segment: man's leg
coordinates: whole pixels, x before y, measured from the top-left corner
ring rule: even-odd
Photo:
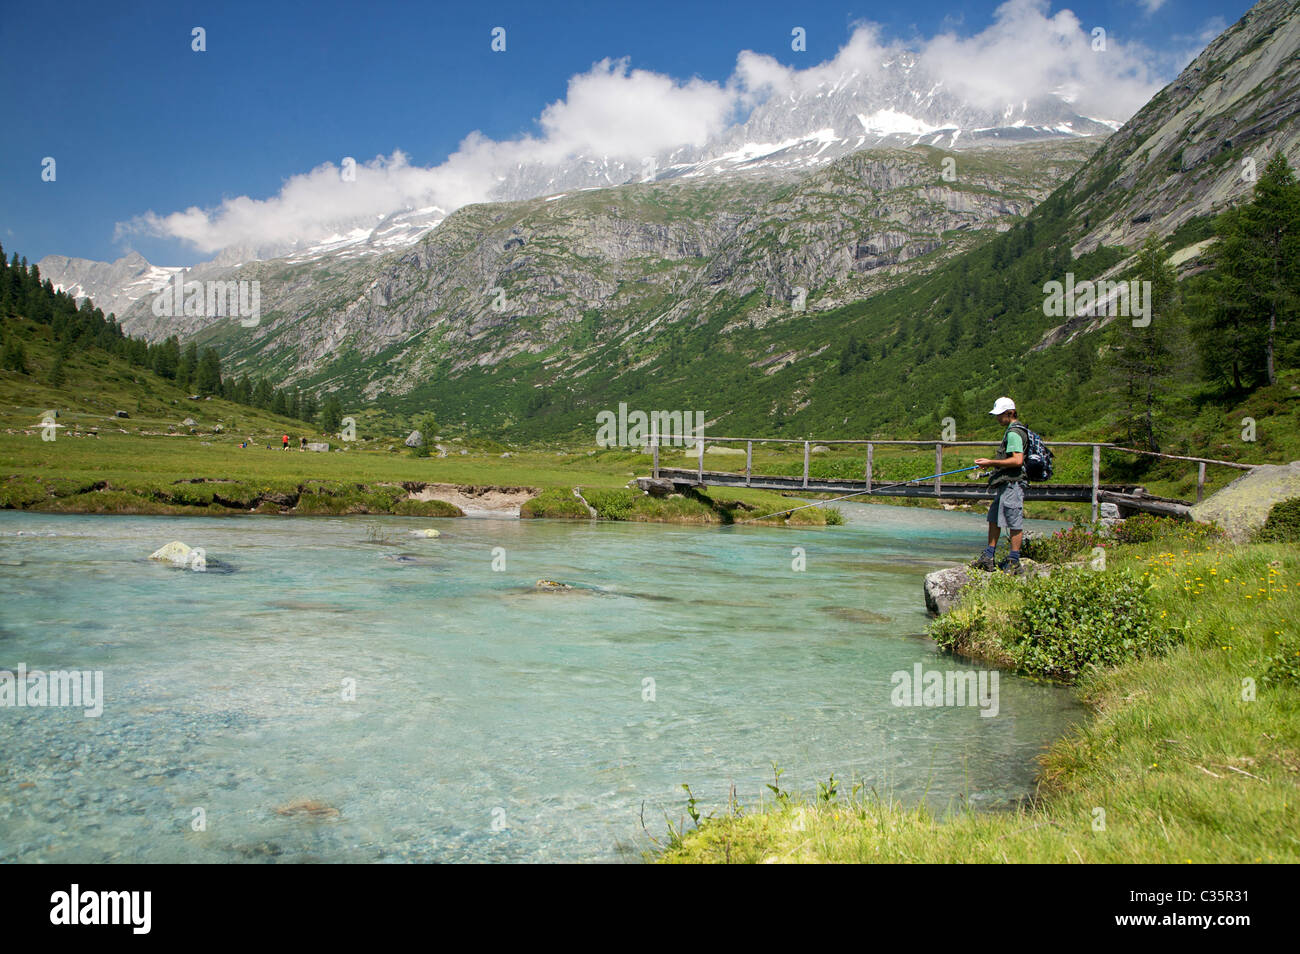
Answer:
[[[1000,537],[1000,527],[994,522],[990,522],[988,532],[988,546],[995,549]],[[1019,534],[1015,534],[1012,538],[1013,543],[1018,541]]]
[[[1000,535],[1000,528],[998,524],[999,502],[1000,492],[991,503],[988,514],[988,544],[977,559],[975,565],[978,569],[993,570],[997,569],[994,556]]]

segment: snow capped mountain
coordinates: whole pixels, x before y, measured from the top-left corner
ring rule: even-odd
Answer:
[[[928,74],[910,54],[897,53],[868,72],[856,69],[840,75],[768,93],[745,118],[702,146],[682,146],[638,158],[574,155],[561,162],[521,163],[502,176],[490,199],[514,201],[631,183],[724,176],[786,176],[804,174],[858,150],[875,147],[927,145],[948,150],[1110,134],[1121,122],[1078,115],[1065,91],[990,107],[975,106]],[[456,209],[430,205],[334,222],[328,235],[295,244],[255,243],[225,248],[209,261],[191,268],[195,278],[210,277],[252,261],[284,260],[290,263],[355,260],[412,246]],[[164,284],[177,269],[156,269],[135,252],[112,264],[50,256],[38,264],[61,287],[92,298],[106,311],[123,312],[130,303]]]
[[[106,313],[124,314],[131,304],[163,287],[179,269],[152,265],[138,253],[132,252],[112,263],[50,255],[43,258],[37,263],[43,277],[49,279],[57,289],[67,291],[80,299],[88,296]]]
[[[975,106],[927,74],[912,55],[896,54],[868,76],[858,69],[795,91],[774,92],[753,108],[747,118],[701,148],[684,147],[637,159],[577,156],[560,166],[539,163],[520,167],[503,179],[492,197],[499,200],[521,200],[556,192],[612,186],[630,182],[738,174],[779,174],[809,171],[855,151],[871,147],[927,145],[950,150],[1050,139],[1106,135],[1121,127],[1121,120],[1082,116],[1074,109],[1067,91],[986,107]]]

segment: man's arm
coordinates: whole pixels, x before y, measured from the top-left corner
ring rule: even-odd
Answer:
[[[983,467],[1016,468],[1022,466],[1024,457],[1023,452],[1017,452],[1003,459],[997,459],[979,458],[974,461],[975,465]]]

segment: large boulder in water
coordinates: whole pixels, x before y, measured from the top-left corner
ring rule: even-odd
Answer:
[[[925,600],[928,611],[936,615],[942,615],[954,607],[960,600],[961,591],[981,572],[970,567],[962,565],[944,568],[927,574],[924,581]]]
[[[1246,542],[1264,524],[1273,505],[1284,500],[1300,497],[1300,460],[1283,465],[1260,465],[1235,480],[1191,509],[1191,518],[1202,523],[1217,523],[1233,542]]]
[[[180,541],[172,541],[152,553],[149,559],[169,563],[175,566],[183,566],[191,559],[192,548]]]

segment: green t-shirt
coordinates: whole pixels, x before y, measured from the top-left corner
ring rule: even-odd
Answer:
[[[1003,459],[1015,453],[1023,453],[1025,449],[1025,440],[1021,429],[1025,426],[1018,421],[1007,427],[996,459]],[[995,486],[1005,483],[1026,480],[1023,464],[1020,468],[1002,467],[996,469],[989,479],[989,486]]]

